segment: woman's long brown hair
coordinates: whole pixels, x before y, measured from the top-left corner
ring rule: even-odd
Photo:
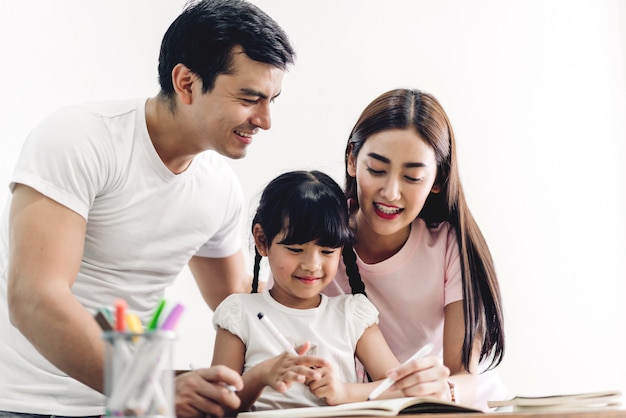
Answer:
[[[462,364],[469,372],[473,346],[475,338],[481,338],[480,362],[490,358],[490,368],[496,367],[502,360],[504,353],[504,333],[502,304],[499,286],[492,257],[487,244],[467,205],[458,171],[455,138],[447,115],[435,97],[419,90],[397,89],[383,94],[370,103],[362,113],[350,135],[346,149],[346,175],[345,193],[354,205],[353,209],[358,207],[356,178],[349,176],[347,171],[349,154],[356,158],[365,141],[374,134],[385,130],[414,128],[421,138],[434,149],[437,162],[437,183],[441,189],[439,193],[431,193],[419,215],[429,226],[434,226],[444,221],[448,222],[455,228],[459,247],[462,274],[465,333],[462,354]]]

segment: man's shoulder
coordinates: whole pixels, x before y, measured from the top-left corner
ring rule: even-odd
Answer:
[[[132,100],[128,99],[126,100],[93,102],[69,105],[57,109],[51,113],[40,123],[36,129],[42,129],[47,132],[58,130],[65,131],[69,128],[74,132],[78,134],[87,130],[100,128],[104,129],[116,119],[132,117],[133,123],[135,120],[135,116],[140,107],[140,101],[136,99]]]
[[[91,102],[79,104],[67,107],[65,111],[83,112],[87,114],[91,114],[106,118],[113,118],[131,113],[135,113],[145,101],[145,99],[136,99],[128,99],[104,101]]]

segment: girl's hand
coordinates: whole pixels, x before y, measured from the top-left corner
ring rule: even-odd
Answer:
[[[278,391],[283,393],[289,389],[293,383],[303,383],[318,380],[321,376],[317,369],[330,366],[324,359],[313,356],[300,355],[296,356],[285,352],[270,361],[268,372],[264,374],[263,382],[265,386],[269,386]]]
[[[448,379],[450,372],[448,368],[444,366],[441,360],[432,356],[420,358],[394,369],[387,373],[395,382],[392,388],[393,389],[402,391],[405,396],[427,396],[449,401],[451,400],[450,388],[448,383]]]
[[[325,400],[328,405],[335,405],[346,402],[348,396],[345,384],[342,383],[330,365],[325,367],[319,368],[316,371],[320,373],[320,378],[316,380],[307,383],[311,392],[317,397]]]

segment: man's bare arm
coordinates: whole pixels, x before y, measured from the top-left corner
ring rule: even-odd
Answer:
[[[251,290],[251,277],[246,273],[244,260],[242,252],[239,251],[232,256],[223,258],[210,258],[195,256],[190,260],[189,265],[191,271],[204,299],[212,310],[215,310],[219,303],[229,295],[233,293],[249,293]]]
[[[24,185],[17,185],[13,193],[9,222],[9,240],[10,244],[8,282],[8,302],[11,321],[46,359],[73,378],[99,391],[103,391],[103,358],[104,344],[101,338],[101,330],[90,314],[70,292],[79,270],[85,241],[86,221],[80,215]]]

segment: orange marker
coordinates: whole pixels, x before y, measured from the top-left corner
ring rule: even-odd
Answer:
[[[122,299],[116,299],[115,304],[115,316],[116,320],[115,325],[115,330],[119,332],[126,332],[126,314],[127,302]]]

